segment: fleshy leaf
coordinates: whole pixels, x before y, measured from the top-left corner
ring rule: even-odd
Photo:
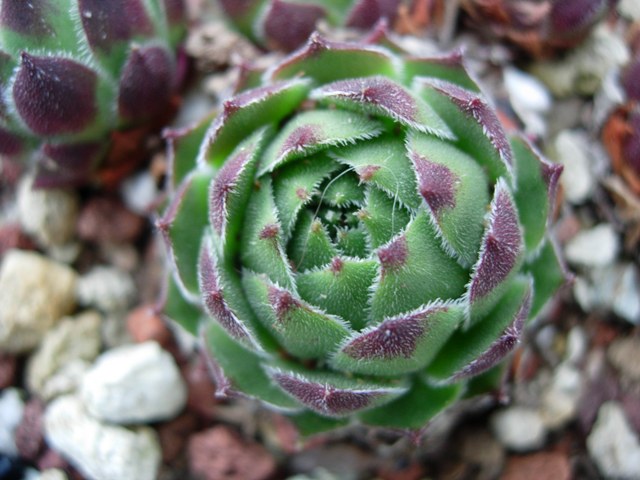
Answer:
[[[422,212],[410,223],[404,233],[396,237],[392,241],[378,249],[377,254],[380,265],[380,270],[378,284],[373,291],[371,308],[374,325],[386,318],[410,311],[437,299],[445,300],[459,298],[463,293],[469,274],[442,249],[433,226],[432,226],[426,213]]]
[[[96,102],[97,74],[85,66],[67,58],[51,57],[38,57],[22,52],[21,63],[13,85],[13,95],[16,109],[22,119],[35,134],[47,136],[82,132],[88,129],[96,120],[99,111]]]
[[[310,212],[303,212],[300,216],[297,224],[294,230],[292,238],[288,246],[288,253],[294,269],[298,272],[303,272],[313,268],[325,265],[338,253],[335,248],[328,233],[326,228],[318,218],[314,218]]]
[[[514,199],[518,208],[520,221],[523,228],[524,241],[527,252],[535,252],[543,240],[545,236],[550,214],[554,201],[562,166],[550,163],[541,157],[539,153],[534,151],[532,146],[523,137],[513,137],[511,142],[518,173],[516,189]]]
[[[271,181],[267,177],[263,177],[258,186],[254,187],[245,212],[244,223],[241,233],[240,247],[242,264],[247,268],[256,272],[266,274],[274,283],[287,288],[293,288],[294,282],[292,277],[291,268],[285,255],[281,228],[273,196]]]
[[[581,33],[603,16],[607,8],[607,0],[574,0],[570,2],[564,1],[559,1],[553,2],[549,15],[551,28],[554,34],[563,37],[567,36],[570,37]]]
[[[411,162],[406,154],[404,144],[401,139],[390,135],[385,135],[375,139],[331,151],[331,156],[338,161],[354,168],[362,183],[370,183],[387,192],[390,197],[398,200],[404,205],[413,209],[418,208],[421,202],[417,192],[415,175],[413,174]]]
[[[530,317],[534,318],[539,314],[541,310],[557,290],[571,279],[571,275],[567,270],[552,240],[547,240],[535,258],[526,262],[523,269],[534,277],[534,289]]]
[[[388,428],[415,429],[423,428],[432,418],[459,399],[463,392],[464,387],[462,383],[452,385],[436,386],[431,385],[428,381],[419,376],[414,381],[409,392],[395,400],[383,406],[362,413],[358,416],[364,423]]]
[[[216,353],[212,361],[219,366],[224,374],[225,390],[231,390],[224,393],[235,393],[235,390],[254,396],[267,403],[282,409],[295,411],[299,409],[299,405],[272,383],[271,379],[264,372],[263,363],[267,360],[233,340],[217,322],[210,322],[204,332],[204,339],[208,348],[205,350]]]
[[[404,62],[404,72],[407,84],[411,83],[412,79],[419,76],[435,78],[456,84],[465,89],[479,93],[479,88],[476,82],[472,79],[464,65],[463,58],[463,52],[460,50],[456,50],[446,55],[431,57],[409,57]]]
[[[410,213],[401,204],[397,199],[389,197],[387,193],[379,189],[374,186],[370,186],[366,192],[366,199],[364,207],[358,212],[358,216],[367,231],[370,246],[375,249],[388,242],[405,227],[411,218]]]
[[[329,82],[344,79],[377,75],[384,75],[393,78],[395,74],[394,59],[389,51],[373,46],[366,46],[328,41],[314,32],[303,48],[286,59],[268,74],[271,80],[278,80],[295,78],[301,75],[312,79],[319,84],[325,84]],[[327,68],[328,64],[332,68]]]
[[[486,209],[489,204],[489,186],[482,168],[470,157],[449,143],[436,138],[417,133],[409,135],[408,154],[412,161],[417,180],[418,190],[431,213],[447,247],[451,249],[467,268],[475,263],[482,238]]]
[[[362,225],[354,228],[348,228],[337,229],[336,238],[336,245],[343,255],[360,258],[367,258],[369,253],[368,236]]]
[[[173,275],[167,275],[165,288],[164,297],[161,307],[163,314],[177,323],[188,332],[194,336],[199,335],[199,328],[201,319],[203,315],[199,305],[187,301],[182,293],[180,288]]]
[[[282,390],[311,410],[323,416],[341,418],[386,403],[406,392],[406,387],[380,385],[364,382],[354,378],[350,379],[345,377],[316,374],[316,375],[302,375],[277,369],[268,369],[268,374]]]
[[[316,110],[300,113],[296,116],[282,128],[265,153],[261,169],[261,173],[272,171],[284,163],[294,159],[308,156],[332,146],[344,145],[372,138],[381,133],[382,127],[379,123],[360,114],[339,110]]]
[[[454,334],[446,345],[439,353],[427,370],[428,374],[439,381],[457,382],[465,378],[479,374],[492,368],[505,358],[519,343],[521,334],[530,311],[532,294],[531,279],[519,277],[509,284],[508,290],[497,305],[486,317],[466,331],[460,330]]]
[[[415,88],[430,105],[444,120],[451,129],[457,138],[456,146],[471,156],[485,168],[490,179],[495,182],[500,177],[512,175],[513,163],[511,148],[505,133],[496,114],[481,96],[474,92],[470,91],[448,82],[417,77]]]
[[[311,411],[305,410],[304,412],[288,415],[288,417],[294,424],[299,434],[305,437],[336,429],[348,425],[349,421],[347,418],[330,418],[323,416]]]
[[[236,252],[238,247],[236,239],[242,225],[242,219],[252,190],[254,186],[255,176],[265,134],[265,128],[254,133],[241,143],[216,174],[209,190],[209,218],[214,233],[219,242],[223,246],[225,258],[231,258]]]
[[[376,376],[395,376],[417,371],[426,367],[464,318],[464,309],[462,305],[440,302],[434,302],[416,310],[386,319],[382,322],[361,332],[356,333],[346,340],[331,360],[332,367],[336,370]]]
[[[322,6],[281,0],[271,0],[269,6],[259,22],[261,29],[259,36],[263,39],[269,49],[291,51],[303,44],[315,29],[317,22],[326,16],[326,11]]]
[[[212,125],[207,135],[208,139],[199,155],[199,163],[211,162],[215,165],[221,165],[227,157],[245,137],[246,133],[266,125],[276,124],[295,110],[307,95],[309,88],[309,81],[304,79],[294,79],[289,81],[281,82],[243,92],[224,102],[223,111],[216,119]]]
[[[38,156],[37,174],[34,184],[34,188],[53,188],[66,186],[79,185],[85,182],[104,154],[108,145],[104,142],[90,142],[86,143],[62,144],[47,144],[43,145],[40,156]]]
[[[340,168],[339,164],[331,160],[323,154],[318,154],[292,163],[279,168],[273,183],[275,201],[286,239],[288,240],[298,217],[301,208],[312,200],[323,180],[333,172]]]
[[[188,297],[196,299],[199,295],[199,288],[197,267],[201,240],[208,226],[207,202],[205,201],[213,173],[210,169],[193,170],[190,176],[186,178],[176,192],[162,217],[155,224],[161,233],[170,254],[170,258],[178,273],[179,283]]]
[[[310,98],[325,103],[334,103],[343,108],[358,112],[364,112],[396,121],[413,129],[445,138],[454,138],[453,134],[447,125],[429,105],[396,82],[383,76],[373,76],[362,78],[351,78],[330,83],[313,90],[310,94]]]
[[[523,256],[523,242],[515,203],[505,183],[501,180],[496,186],[489,214],[488,225],[483,239],[479,258],[474,267],[468,291],[468,298],[470,305],[470,317],[471,323],[483,316],[495,305],[508,285],[510,279],[518,270],[521,264]]]
[[[259,320],[291,355],[304,359],[320,359],[324,357],[338,345],[351,331],[342,320],[337,317],[329,315],[301,300],[291,292],[275,285],[264,276],[250,272],[245,272],[243,276],[243,285],[249,301]]]
[[[320,269],[297,274],[297,286],[300,297],[311,304],[319,307],[329,314],[336,315],[349,323],[354,330],[361,330],[368,322],[368,311],[369,293],[377,274],[377,263],[371,260],[358,260],[336,256],[328,265]]]
[[[395,21],[402,0],[357,0],[348,14],[346,22],[346,26],[362,29],[372,28],[381,18],[386,18],[392,26]]]
[[[170,57],[165,49],[160,47],[133,47],[129,57],[122,69],[118,92],[118,107],[120,115],[126,120],[138,122],[162,115],[166,110],[169,103],[173,88],[174,68]]]
[[[202,302],[206,312],[235,340],[245,344],[254,350],[261,350],[245,322],[231,309],[226,298],[226,292],[219,271],[215,252],[210,237],[205,237],[202,243],[198,268],[198,276]]]

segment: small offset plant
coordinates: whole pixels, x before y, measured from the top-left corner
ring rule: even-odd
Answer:
[[[476,26],[484,31],[506,39],[534,56],[544,57],[575,46],[584,40],[595,24],[604,18],[617,2],[617,0],[527,0],[518,1],[508,0],[462,0],[461,5],[474,21]]]
[[[242,393],[288,413],[306,434],[355,422],[404,429],[420,429],[436,414],[464,397],[495,386],[502,360],[517,346],[527,320],[535,316],[565,278],[547,231],[561,167],[547,162],[520,136],[507,137],[496,114],[466,70],[459,52],[437,58],[405,57],[380,29],[363,43],[334,43],[315,34],[304,47],[258,77],[245,75],[245,87],[226,102],[216,118],[188,131],[169,133],[171,167],[170,202],[158,225],[166,240],[175,269],[167,287],[165,313],[200,338],[210,358],[219,393]]]
[[[75,185],[92,180],[95,169],[108,154],[112,132],[153,124],[167,117],[177,85],[178,67],[174,50],[184,31],[184,8],[182,0],[0,0],[0,154],[17,162],[35,156],[38,172],[36,185],[44,187]]]
[[[223,10],[236,28],[242,33],[263,47],[272,50],[291,51],[303,45],[315,29],[318,21],[323,20],[333,25],[365,29],[373,27],[380,19],[384,18],[393,23],[401,6],[410,4],[411,0],[238,0],[218,0]]]

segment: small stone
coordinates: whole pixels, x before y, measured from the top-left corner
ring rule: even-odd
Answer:
[[[103,353],[83,379],[80,394],[87,411],[96,418],[105,421],[123,424],[143,423],[173,418],[184,408],[187,398],[187,389],[173,358],[154,341],[140,344],[118,347]]]
[[[618,235],[610,224],[603,223],[588,230],[584,230],[576,235],[567,245],[565,249],[566,258],[571,264],[587,267],[600,267],[612,264],[617,257],[620,247]]]
[[[634,21],[640,21],[640,3],[636,0],[620,0],[617,9],[621,16],[628,18]]]
[[[18,452],[15,440],[15,432],[22,419],[24,410],[24,402],[20,390],[13,388],[9,388],[2,391],[0,395],[0,454],[6,455],[11,457],[16,456]]]
[[[102,423],[88,415],[77,397],[70,395],[55,399],[46,409],[44,421],[45,435],[50,446],[64,456],[87,477],[97,480],[156,480],[161,459],[161,453],[157,437],[153,429],[145,426],[130,429]]]
[[[552,99],[548,90],[544,84],[534,77],[526,73],[511,67],[504,69],[504,81],[509,97],[511,103],[515,111],[524,124],[526,132],[533,135],[540,136],[546,134],[546,123],[544,119],[544,114],[550,110],[552,103]]]
[[[111,267],[99,266],[94,268],[78,280],[77,293],[79,303],[85,306],[94,307],[104,312],[110,312],[126,310],[135,301],[136,291],[135,285],[130,275],[124,271]]]
[[[300,473],[309,472],[318,469],[325,470],[339,479],[348,479],[367,478],[366,473],[378,466],[379,460],[367,454],[360,448],[352,444],[330,445],[319,446],[315,448],[309,448],[289,458],[288,469],[295,473]]]
[[[588,339],[585,330],[579,326],[575,326],[568,333],[566,341],[565,362],[572,365],[576,365],[584,359],[588,351]]]
[[[184,375],[188,386],[188,394],[187,409],[206,419],[212,419],[216,416],[217,404],[215,393],[216,387],[212,379],[205,357],[201,353],[194,362],[186,366]]]
[[[140,236],[145,226],[145,219],[126,208],[120,200],[116,197],[99,196],[91,199],[84,205],[80,213],[77,224],[78,237],[86,241],[100,243],[123,243],[132,242]]]
[[[571,467],[569,461],[566,456],[560,453],[552,452],[542,452],[523,456],[514,456],[510,458],[503,473],[500,477],[500,480],[571,480]]]
[[[603,475],[608,478],[631,480],[640,478],[640,444],[637,437],[630,428],[621,406],[616,402],[607,402],[600,407],[597,420],[587,439],[587,447],[590,455]]]
[[[584,382],[581,373],[579,369],[565,362],[561,364],[554,372],[553,378],[549,386],[542,396],[542,404],[540,409],[540,413],[546,428],[552,430],[560,428],[575,418],[584,387]]]
[[[101,317],[96,311],[89,311],[74,317],[68,317],[64,319],[54,328],[47,333],[40,346],[30,358],[27,365],[26,377],[27,385],[31,392],[36,393],[45,399],[43,392],[49,379],[67,365],[78,360],[83,360],[89,362],[93,361],[99,354],[101,345],[100,327],[101,323]]]
[[[69,190],[55,189],[32,189],[33,177],[25,177],[20,183],[17,194],[19,220],[24,230],[45,247],[59,246],[69,243],[74,237],[79,201],[77,196]]]
[[[224,426],[217,426],[190,437],[188,447],[188,455],[191,474],[202,480],[265,480],[271,477],[275,472],[276,464],[273,458],[261,445],[244,441],[238,434],[228,427]]]
[[[90,363],[82,360],[76,359],[64,365],[57,371],[49,377],[38,394],[43,401],[48,401],[59,396],[74,393],[78,390],[83,379],[86,373],[91,367]]]
[[[640,280],[636,266],[631,263],[624,267],[618,278],[618,280],[611,303],[612,311],[622,318],[636,325],[640,323]]]
[[[31,399],[26,403],[21,421],[15,432],[15,440],[17,449],[21,457],[32,462],[36,461],[43,448],[44,444],[42,426],[42,422],[44,411],[44,405],[39,399]]]
[[[619,370],[623,380],[627,382],[640,383],[640,339],[637,337],[625,337],[614,341],[609,347],[607,351],[607,358],[615,368]]]
[[[40,472],[39,480],[68,480],[68,477],[64,471],[59,469],[48,469]]]
[[[572,50],[565,56],[558,60],[540,62],[532,66],[531,72],[542,80],[556,96],[563,97],[575,94],[592,95],[597,91],[608,72],[622,66],[629,60],[630,55],[629,50],[623,38],[606,25],[602,24],[596,27],[588,39],[580,46]]]
[[[172,336],[164,320],[158,313],[155,305],[143,305],[131,311],[127,317],[127,329],[134,341],[140,343],[151,340],[155,341],[164,347],[168,346],[172,340]]]
[[[573,204],[580,204],[590,198],[597,182],[592,170],[592,160],[589,147],[589,141],[585,133],[577,130],[563,130],[556,137],[549,155],[555,161],[563,165],[564,171],[560,178],[566,199]]]
[[[101,332],[103,344],[108,348],[112,348],[130,344],[134,342],[127,328],[125,312],[117,312],[119,313],[107,314],[104,318],[101,327]]]
[[[158,199],[158,188],[155,179],[148,170],[136,175],[134,175],[126,179],[122,184],[121,193],[126,206],[129,210],[143,217],[148,215],[154,208]],[[204,114],[203,116],[198,118],[204,118]]]
[[[171,463],[181,454],[185,447],[189,436],[198,428],[198,421],[194,414],[186,413],[170,421],[162,424],[158,428],[158,434],[162,452],[164,463]]]
[[[502,471],[505,459],[505,453],[503,448],[487,430],[474,430],[466,433],[462,437],[460,452],[462,459],[465,463],[474,465],[477,472],[475,476],[476,480],[489,479],[494,479]]]
[[[75,293],[77,274],[69,267],[52,261],[37,253],[11,249],[5,256],[0,269],[0,350],[13,353],[27,352],[37,346],[46,333],[59,319],[68,314],[75,308]]]
[[[546,437],[546,432],[543,420],[540,414],[535,410],[519,406],[513,406],[497,412],[491,417],[491,423],[492,429],[498,440],[507,448],[516,451],[528,451],[536,449],[543,445]]]

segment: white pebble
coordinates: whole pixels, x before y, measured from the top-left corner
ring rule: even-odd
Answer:
[[[46,409],[44,419],[44,431],[48,444],[67,459],[86,476],[94,480],[156,480],[161,458],[161,452],[156,433],[149,427],[144,426],[131,429],[102,423],[88,415],[78,398],[72,395],[67,395],[54,400]]]
[[[136,292],[136,288],[132,278],[129,274],[119,269],[113,267],[97,266],[79,279],[77,289],[77,294],[79,303],[86,306],[94,307],[104,312],[115,312],[125,310],[130,307],[135,299]]]
[[[592,171],[592,160],[590,156],[588,139],[584,133],[578,131],[564,130],[558,134],[554,142],[550,155],[557,162],[563,165],[564,171],[560,178],[566,198],[570,203],[579,204],[585,201],[591,196],[596,183],[595,177]]]
[[[492,416],[491,421],[492,430],[497,438],[506,448],[517,451],[528,451],[536,449],[543,445],[546,437],[546,432],[543,421],[540,414],[535,410],[519,406],[514,406],[497,412]]]
[[[567,245],[565,251],[566,257],[569,262],[575,265],[586,267],[600,267],[609,265],[613,263],[617,256],[620,248],[618,235],[610,224],[603,223],[590,229],[579,232]]]
[[[80,395],[87,410],[98,419],[123,424],[143,423],[172,418],[182,410],[186,402],[187,394],[186,386],[181,376],[174,359],[155,342],[146,342],[141,344],[123,346],[107,351],[98,358],[94,366],[83,379]]]
[[[515,111],[524,123],[527,133],[538,135],[544,135],[546,132],[546,122],[543,115],[551,109],[552,101],[550,93],[544,84],[536,78],[526,73],[511,67],[504,69],[504,76],[505,86],[508,92],[511,103]]]
[[[11,456],[15,456],[18,454],[15,442],[15,431],[22,420],[24,409],[24,402],[19,390],[15,388],[8,388],[4,390],[0,396],[0,454]]]
[[[587,446],[589,453],[601,472],[605,477],[620,480],[631,480],[640,478],[640,445],[637,437],[630,427],[622,408],[617,402],[607,402],[600,407],[597,419],[587,439]]]

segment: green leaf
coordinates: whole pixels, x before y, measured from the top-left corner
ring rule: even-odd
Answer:
[[[295,425],[302,436],[306,437],[333,430],[348,425],[348,419],[329,418],[310,411],[306,410],[302,412],[293,414],[287,416]]]
[[[409,392],[395,400],[385,405],[360,414],[359,418],[364,424],[389,428],[414,429],[421,429],[436,415],[459,399],[463,390],[463,384],[444,386],[434,386],[421,377],[416,377]]]
[[[377,263],[371,260],[360,260],[337,257],[329,264],[320,269],[297,274],[297,284],[300,297],[311,304],[316,306],[328,313],[340,317],[349,323],[354,330],[360,330],[365,326],[368,320],[368,306],[370,291],[377,273]]]
[[[336,234],[336,246],[341,253],[346,256],[361,258],[366,258],[369,256],[368,235],[363,227],[359,226],[354,228],[338,228]]]
[[[432,217],[440,232],[447,248],[451,249],[466,267],[475,264],[483,234],[486,210],[490,202],[488,182],[482,168],[470,157],[451,144],[434,137],[418,133],[408,135],[408,154],[412,161],[417,178],[418,190],[431,213]]]
[[[312,110],[297,114],[280,130],[266,151],[260,170],[260,174],[273,171],[284,163],[313,154],[333,146],[344,145],[356,142],[358,140],[367,140],[379,135],[382,131],[381,124],[358,113],[336,110]]]
[[[329,206],[338,208],[356,205],[361,206],[364,200],[364,193],[356,177],[348,169],[332,179],[323,190],[321,194],[321,201]]]
[[[289,239],[299,214],[302,207],[310,202],[317,193],[317,189],[324,180],[341,166],[322,154],[318,154],[289,164],[279,168],[273,180],[274,197],[278,210],[278,217],[281,222],[285,239]]]
[[[522,270],[531,274],[534,279],[534,293],[530,317],[535,318],[544,306],[552,297],[563,284],[565,284],[570,276],[561,260],[556,248],[551,240],[547,240],[535,258],[527,261]]]
[[[268,177],[263,177],[251,196],[246,211],[244,219],[244,226],[241,233],[241,263],[247,268],[258,273],[264,273],[275,283],[283,287],[292,288],[294,284],[290,266],[284,251],[281,226],[277,217],[277,213],[273,196],[271,181]]]
[[[366,375],[394,377],[421,370],[426,367],[464,319],[464,308],[462,304],[454,304],[450,302],[434,302],[407,313],[401,314],[354,334],[343,343],[338,351],[332,358],[330,364],[336,370]]]
[[[249,301],[258,318],[270,332],[291,355],[304,359],[322,359],[340,343],[351,331],[342,319],[328,314],[305,302],[289,291],[279,287],[268,280],[265,276],[246,271],[243,275],[243,286]]]
[[[329,263],[338,253],[333,244],[325,226],[318,218],[314,218],[310,212],[305,211],[300,215],[291,240],[288,246],[288,251],[289,257],[294,267],[297,272],[303,272],[316,267],[320,267]]]
[[[402,139],[394,135],[384,135],[366,142],[360,142],[355,145],[332,150],[329,154],[338,161],[354,168],[359,177],[361,182],[373,184],[386,192],[392,198],[396,198],[404,205],[413,209],[417,208],[422,204],[417,192],[416,180],[411,162],[408,157]]]
[[[248,134],[261,127],[268,125],[275,125],[293,112],[307,96],[310,86],[309,80],[295,79],[245,91],[224,102],[222,113],[217,117],[207,134],[208,140],[206,151],[201,152],[198,162],[203,163],[207,162],[220,166],[228,156]]]
[[[199,326],[203,313],[199,307],[186,300],[174,278],[173,275],[167,275],[165,299],[162,308],[163,313],[170,319],[177,323],[188,332],[195,336],[199,335]]]
[[[397,199],[391,198],[383,191],[371,185],[366,192],[366,200],[364,208],[358,212],[358,216],[367,231],[370,246],[374,249],[390,241],[392,237],[404,229],[407,225],[411,217],[410,214]]]
[[[403,63],[404,64],[405,84],[410,85],[415,77],[431,77],[450,82],[472,91],[480,92],[479,88],[476,82],[472,79],[464,65],[462,50],[456,50],[452,52],[438,57],[407,57]]]
[[[204,339],[215,365],[219,367],[223,378],[218,378],[216,382],[219,390],[237,390],[251,396],[258,398],[262,401],[286,410],[299,409],[299,404],[293,400],[272,383],[271,379],[267,376],[263,367],[268,358],[262,357],[235,342],[220,325],[212,321],[207,325],[204,335]]]
[[[404,233],[396,237],[377,251],[380,266],[378,284],[374,287],[371,308],[374,324],[383,320],[412,310],[437,299],[445,300],[458,298],[463,294],[468,280],[468,272],[444,251],[426,212],[421,212],[408,226]]]

